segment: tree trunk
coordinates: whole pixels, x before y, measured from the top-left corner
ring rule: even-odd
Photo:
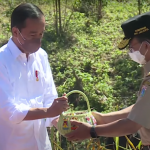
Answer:
[[[55,21],[56,25],[55,23],[56,29],[56,33],[58,37],[58,9],[57,4],[58,6],[57,1],[58,0],[55,0],[56,13],[55,16]]]
[[[59,13],[59,34],[61,37],[62,30],[61,17],[61,7],[60,0],[58,0]]]
[[[139,14],[141,14],[141,2],[142,1],[138,0],[138,6]]]
[[[102,17],[102,0],[98,0],[98,18],[96,19],[100,20]]]

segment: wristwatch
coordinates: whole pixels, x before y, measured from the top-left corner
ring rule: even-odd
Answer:
[[[92,138],[98,138],[99,136],[98,137],[95,130],[95,126],[92,126],[90,130],[90,134]]]

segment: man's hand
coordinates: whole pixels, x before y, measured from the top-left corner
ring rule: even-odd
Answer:
[[[52,107],[46,108],[30,108],[27,114],[23,120],[33,120],[37,119],[48,118],[55,117],[59,115],[64,111],[66,111],[69,107],[68,102],[68,98],[67,98],[65,93],[62,97],[55,99],[52,105],[50,106]]]
[[[82,141],[86,139],[89,139],[91,137],[90,134],[90,130],[92,126],[90,124],[86,123],[84,123],[76,121],[72,120],[74,121],[71,121],[71,125],[73,125],[77,126],[77,129],[68,134],[67,134],[64,136],[68,138],[66,139],[70,141],[74,141],[78,142]]]
[[[53,120],[52,123],[55,127],[57,129],[58,129],[57,124],[59,120],[59,118],[57,118]]]
[[[96,120],[98,126],[99,125],[104,124],[103,115],[101,113],[97,112],[92,112],[92,114]]]
[[[64,111],[65,111],[69,108],[68,99],[66,96],[66,94],[62,95],[64,96],[58,98],[54,100],[53,105],[52,103],[51,107],[48,108],[48,115],[50,115],[50,117],[54,117],[59,115]]]

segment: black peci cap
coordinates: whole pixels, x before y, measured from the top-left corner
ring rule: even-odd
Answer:
[[[136,15],[138,16],[133,17],[126,21],[122,23],[121,27],[123,30],[125,36],[118,46],[119,49],[121,50],[125,48],[126,48],[126,47],[129,43],[129,42],[134,36],[147,33],[149,32],[150,35],[150,12],[147,12],[140,15]]]

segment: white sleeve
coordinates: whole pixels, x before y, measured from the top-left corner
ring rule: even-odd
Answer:
[[[17,102],[14,95],[14,90],[10,82],[9,77],[7,72],[7,68],[0,62],[0,114],[4,114],[3,115],[2,117],[6,120],[11,122],[15,124],[20,123],[25,117],[28,112],[29,108],[30,109],[28,105],[22,104],[24,103],[17,104]]]
[[[46,56],[46,77],[47,83],[45,92],[44,97],[44,107],[50,107],[52,104],[55,98],[56,99],[58,97],[57,90],[56,91],[56,86],[55,86],[53,78],[52,73],[49,62],[48,63],[48,59]],[[52,123],[53,120],[59,117],[60,116],[54,116],[56,117],[48,118],[46,120],[46,127],[51,127],[53,126]]]

